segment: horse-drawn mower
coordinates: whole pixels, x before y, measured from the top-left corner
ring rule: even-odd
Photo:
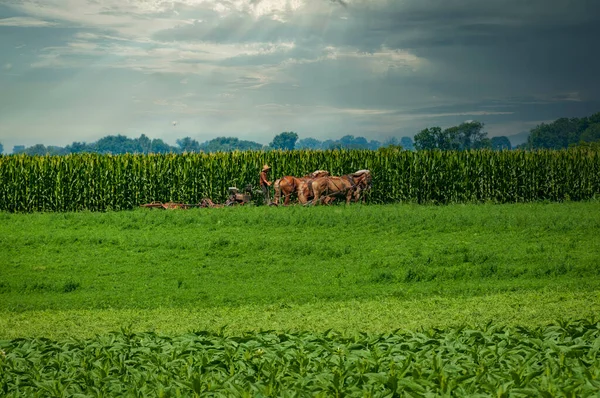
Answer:
[[[141,205],[141,207],[148,208],[153,208],[169,210],[182,209],[187,209],[196,207],[205,208],[215,208],[227,206],[244,205],[250,203],[252,199],[252,187],[250,184],[245,187],[244,192],[240,192],[237,187],[228,187],[229,196],[224,204],[216,204],[209,198],[204,198],[199,204],[189,204],[173,202],[167,202],[165,203],[156,201],[148,204]]]
[[[275,195],[274,202],[264,203],[273,206],[279,205],[280,199],[284,199],[284,205],[288,205],[291,194],[297,194],[300,205],[331,204],[338,198],[344,199],[348,205],[351,201],[358,202],[361,198],[364,203],[364,193],[371,189],[372,179],[370,170],[364,169],[353,173],[341,176],[330,176],[326,170],[318,170],[308,175],[302,177],[284,176],[274,182]],[[186,209],[194,207],[207,208],[243,205],[251,203],[260,204],[262,197],[260,190],[253,190],[252,184],[248,184],[242,191],[235,186],[228,188],[228,196],[224,204],[216,204],[209,198],[204,198],[199,204],[190,204],[171,202],[163,203],[158,201],[142,205],[140,207],[170,209]],[[257,197],[253,201],[253,194]]]
[[[229,187],[228,192],[229,190],[229,196],[226,202],[225,201],[225,206],[239,205],[243,205],[251,202],[252,198],[252,185],[248,184],[245,188],[243,193],[239,192],[238,188],[234,187]]]

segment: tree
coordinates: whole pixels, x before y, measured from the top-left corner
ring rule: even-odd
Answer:
[[[376,150],[382,146],[382,144],[380,141],[376,140],[370,140],[368,145],[368,149],[372,150]]]
[[[414,150],[414,146],[413,141],[410,137],[404,136],[406,137],[402,137],[400,141],[400,145],[406,150],[410,150],[410,151]]]
[[[575,144],[579,142],[580,131],[579,130],[584,127],[578,119],[560,118],[553,122],[548,124],[543,123],[532,129],[527,142],[527,147],[534,149],[539,149],[543,148],[552,149],[557,149],[566,148],[571,144]]]
[[[580,137],[580,141],[589,142],[593,142],[600,141],[600,123],[596,123],[592,124],[588,127],[583,132]]]
[[[496,137],[492,137],[491,140],[491,145],[492,149],[496,150],[511,149],[512,147],[510,140],[505,136],[500,136]]]
[[[152,142],[145,134],[141,134],[141,135],[137,140],[137,147],[138,147],[136,152],[140,152],[146,154],[151,152],[152,148]]]
[[[293,132],[283,132],[275,136],[269,146],[275,149],[288,150],[293,150],[298,139],[298,135]]]
[[[128,137],[121,135],[110,135],[100,139],[93,145],[94,151],[103,154],[117,154],[132,153],[139,152],[139,148],[136,140],[129,139]]]
[[[296,147],[299,149],[321,149],[325,150],[334,149],[366,149],[375,150],[381,146],[381,142],[374,140],[369,141],[364,137],[360,136],[356,137],[352,135],[346,135],[335,141],[330,139],[329,139],[322,142],[313,138],[301,139]]]
[[[0,141],[0,155],[3,154],[4,148],[2,143]]]
[[[600,111],[588,117],[578,118],[560,118],[551,123],[542,123],[531,129],[527,142],[520,147],[528,149],[539,149],[543,148],[554,149],[566,148],[572,146],[577,146],[581,141],[590,142],[600,139],[599,125],[600,123]]]
[[[369,143],[367,139],[361,136],[355,137],[352,135],[348,135],[341,137],[336,143],[339,145],[335,145],[339,148],[352,149],[368,149]]]
[[[404,148],[402,146],[396,137],[391,137],[386,139],[383,143],[377,150],[381,152],[391,153],[400,151]]]
[[[491,140],[487,136],[487,132],[483,131],[484,123],[477,121],[463,123],[459,125],[461,136],[460,134],[461,144],[461,149],[465,150],[470,149],[476,149],[491,148]]]
[[[93,151],[93,147],[84,143],[78,142],[74,142],[70,145],[66,145],[65,150],[69,153],[80,153],[91,152]]]
[[[483,123],[476,121],[470,121],[443,130],[439,127],[426,128],[414,136],[414,145],[417,150],[431,150],[435,149],[444,150],[461,150],[491,148],[491,142],[487,137],[487,133],[483,131]]]
[[[186,137],[182,139],[178,139],[176,142],[179,147],[180,152],[200,152],[200,147],[199,142],[189,137]]]
[[[328,139],[324,141],[323,141],[322,145],[322,149],[326,150],[330,149],[334,149],[336,141],[330,140],[332,139]]]
[[[446,133],[440,127],[436,127],[426,128],[414,136],[414,145],[417,150],[431,150],[436,149],[445,150],[450,149],[451,143],[450,139]]]
[[[151,152],[154,153],[166,153],[175,152],[175,148],[170,146],[160,139],[153,139],[151,143]]]
[[[323,149],[323,142],[314,138],[309,137],[299,140],[295,147],[298,149],[303,149],[316,150]]]
[[[401,145],[396,137],[389,137],[384,140],[382,144],[382,147],[396,146]]]
[[[216,138],[205,142],[200,145],[200,150],[207,152],[230,152],[236,150],[244,151],[249,150],[262,150],[262,145],[254,141],[240,140],[236,137],[218,137]]]
[[[43,144],[37,144],[32,146],[25,149],[24,153],[34,156],[37,155],[45,155],[49,152]]]
[[[11,153],[15,154],[24,153],[25,149],[25,146],[23,145],[16,145],[14,146],[13,147],[13,152]]]

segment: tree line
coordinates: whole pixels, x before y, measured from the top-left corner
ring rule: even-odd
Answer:
[[[56,146],[46,146],[42,144],[37,144],[30,147],[18,146],[13,147],[13,154],[22,153],[32,155],[65,155],[73,153],[98,153],[103,154],[146,153],[223,152],[254,150],[271,150],[280,149],[284,150],[303,149],[323,150],[334,149],[369,149],[374,150],[386,146],[401,146],[406,149],[413,149],[413,143],[411,137],[403,137],[399,142],[395,137],[382,142],[375,140],[370,141],[363,137],[355,137],[351,135],[347,135],[337,140],[328,140],[322,141],[312,138],[299,139],[298,134],[294,132],[282,132],[274,137],[269,145],[263,145],[257,142],[240,139],[236,137],[220,137],[200,143],[191,137],[187,137],[176,140],[176,146],[172,146],[159,139],[151,139],[144,134],[137,138],[130,138],[123,135],[110,135],[91,143],[75,142],[64,147]]]
[[[598,147],[600,144],[600,111],[587,117],[577,118],[561,118],[549,124],[542,123],[531,130],[528,140],[522,147],[526,149],[558,149],[576,146],[593,146]]]
[[[465,122],[459,125],[443,129],[439,127],[432,127],[421,130],[414,138],[414,145],[416,150],[462,150],[487,148],[496,150],[511,149],[525,149],[529,150],[542,149],[562,149],[575,146],[600,147],[600,112],[587,117],[577,118],[560,118],[551,123],[542,123],[531,129],[526,142],[520,145],[512,147],[509,137],[503,136],[488,138],[484,128],[484,124],[478,121]]]
[[[93,143],[75,142],[65,147],[36,145],[30,147],[18,146],[13,147],[13,154],[23,153],[31,155],[64,155],[72,153],[96,153],[107,154],[140,153],[225,152],[252,150],[270,150],[279,149],[286,150],[301,149],[320,150],[343,149],[361,149],[374,150],[391,147],[409,150],[461,150],[489,148],[494,150],[517,149],[558,149],[576,146],[600,147],[600,111],[590,116],[579,118],[560,118],[551,123],[542,123],[530,130],[527,142],[514,147],[507,136],[492,137],[488,138],[481,121],[469,121],[444,129],[438,126],[425,128],[414,136],[414,141],[409,137],[403,137],[399,140],[393,137],[381,142],[360,136],[346,135],[336,140],[319,140],[311,137],[300,139],[296,132],[283,132],[275,136],[271,142],[267,145],[234,137],[220,137],[200,143],[191,136],[176,140],[176,146],[172,146],[159,139],[151,139],[144,134],[137,138],[131,138],[121,135],[111,135],[104,137]],[[4,150],[0,142],[0,154]]]

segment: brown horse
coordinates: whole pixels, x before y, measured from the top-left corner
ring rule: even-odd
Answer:
[[[371,189],[372,187],[372,176],[369,170],[364,169],[358,171],[354,173],[358,178],[356,184],[356,188],[354,192],[354,202],[358,202],[361,197],[361,193]],[[362,200],[363,204],[365,202],[365,198],[363,195]]]
[[[301,193],[301,189],[305,189],[303,183],[312,179],[320,177],[329,176],[329,172],[324,170],[317,170],[303,177],[285,176],[275,181],[273,185],[274,185],[275,194],[274,203],[278,205],[282,195],[284,196],[284,205],[289,205],[291,195],[297,192],[299,199],[303,196]]]
[[[312,204],[323,203],[330,203],[336,198],[345,198],[348,205],[353,198],[355,202],[359,200],[361,192],[371,187],[371,175],[369,170],[360,170],[355,173],[346,175],[339,177],[322,177],[314,179],[310,183],[310,189],[314,197]]]

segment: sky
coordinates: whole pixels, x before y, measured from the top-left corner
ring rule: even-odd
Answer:
[[[596,0],[131,0],[1,0],[0,5],[0,138],[7,154],[16,145],[66,145],[75,141],[92,142],[106,135],[147,136],[175,144],[176,139],[189,136],[201,142],[220,136],[232,136],[267,144],[281,131],[295,131],[300,138],[335,139],[348,134],[381,140],[391,137],[412,136],[428,126],[449,127],[470,119],[483,122],[489,137],[516,134],[561,117],[581,117],[600,111],[600,54],[597,50],[600,33],[600,2]]]

